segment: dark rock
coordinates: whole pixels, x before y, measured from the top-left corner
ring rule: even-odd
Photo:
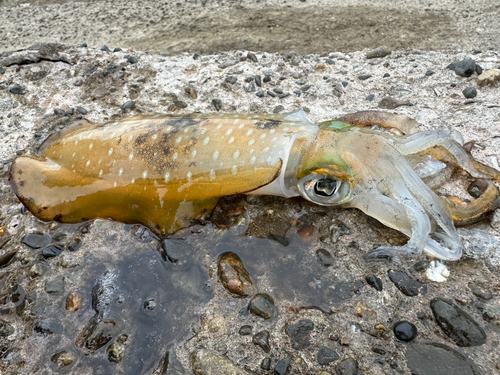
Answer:
[[[64,290],[64,277],[62,276],[57,276],[52,278],[47,281],[45,287],[45,291],[50,294],[57,293],[62,293]]]
[[[83,115],[87,115],[88,111],[85,108],[78,106],[77,105],[76,109],[79,113]]]
[[[111,362],[118,363],[122,360],[125,349],[124,345],[118,342],[115,342],[109,346],[107,350],[108,356],[108,360]]]
[[[416,326],[413,323],[405,321],[400,321],[395,324],[393,328],[393,331],[395,335],[398,340],[407,342],[411,341],[415,339],[418,333]]]
[[[385,348],[383,346],[379,345],[374,345],[372,348],[372,350],[373,352],[381,355],[385,355],[387,352]]]
[[[111,52],[110,48],[107,46],[105,45],[104,44],[102,48],[101,46],[101,50],[107,52]]]
[[[255,63],[259,62],[257,57],[254,53],[250,52],[248,52],[247,55],[247,59]]]
[[[59,320],[48,318],[50,319],[45,319],[37,322],[35,325],[34,329],[35,331],[40,333],[55,334],[59,334],[63,332],[63,326]]]
[[[253,82],[255,78],[254,76],[248,76],[244,78],[244,81],[247,83]]]
[[[243,336],[248,335],[250,335],[252,332],[252,326],[248,325],[242,325],[239,330],[239,334]]]
[[[359,74],[358,79],[362,80],[366,80],[372,77],[372,75],[368,74],[362,74],[364,75],[360,75]]]
[[[76,358],[75,354],[70,352],[64,351],[62,351],[55,354],[51,357],[51,361],[55,364],[57,372],[58,371],[60,371],[64,369],[65,371],[69,370],[69,366],[73,364],[75,362]]]
[[[272,78],[271,77],[270,75],[265,75],[263,79],[264,84],[265,83],[270,82]]]
[[[63,109],[57,108],[55,109],[54,110],[54,114],[59,115],[64,115],[65,113],[65,111]]]
[[[74,108],[69,108],[65,113],[65,115],[70,116],[72,116],[74,113]]]
[[[381,279],[372,274],[367,276],[366,276],[365,280],[366,280],[368,284],[378,291],[382,291],[383,289],[383,284]]]
[[[120,108],[124,111],[129,110],[133,110],[135,107],[135,101],[131,100],[130,100],[126,102]]]
[[[305,84],[307,82],[303,79],[300,79],[295,82],[297,85],[301,85],[300,86]]]
[[[326,63],[330,65],[334,65],[335,63],[335,61],[329,58],[325,60]]]
[[[138,63],[138,59],[134,56],[128,56],[127,60],[129,63],[134,64]]]
[[[391,97],[385,97],[379,102],[378,106],[379,108],[388,109],[394,109],[401,106],[409,106],[413,105],[410,102],[396,99]]]
[[[0,67],[0,75],[2,75],[6,72],[6,68],[1,66]]]
[[[396,271],[390,270],[388,273],[389,278],[402,293],[406,295],[411,297],[420,294],[426,294],[427,290],[427,285],[423,284],[416,280],[411,277],[404,272],[400,271]]]
[[[291,358],[287,357],[278,362],[274,370],[274,375],[286,375],[289,370],[291,362]]]
[[[260,75],[255,75],[254,77],[256,85],[259,87],[262,87],[262,79]]]
[[[385,73],[383,76],[383,78],[387,78],[391,76],[389,73]]]
[[[275,307],[273,298],[267,294],[263,293],[254,296],[249,303],[249,309],[252,314],[263,318],[267,320],[273,318],[277,315],[277,308]]]
[[[255,334],[252,338],[252,342],[256,345],[260,346],[266,353],[269,353],[271,349],[269,343],[269,338],[270,336],[268,331],[264,330]]]
[[[237,254],[230,252],[225,252],[218,257],[218,276],[220,281],[226,290],[233,294],[243,297],[256,293],[256,289],[253,285],[252,281],[248,272],[245,268],[242,261]]]
[[[328,365],[328,364],[337,360],[340,358],[338,354],[333,350],[327,347],[322,346],[319,350],[317,354],[317,360],[320,365]]]
[[[26,93],[26,89],[18,85],[12,85],[14,86],[10,87],[9,92],[13,94],[20,95],[25,95]]]
[[[471,316],[461,309],[453,304],[449,301],[442,298],[435,298],[429,303],[437,323],[446,335],[452,339],[457,345],[462,347],[479,346],[486,343],[486,334],[476,321]]]
[[[46,259],[47,259],[58,256],[59,255],[64,251],[65,247],[64,245],[52,245],[42,250],[42,256]]]
[[[280,97],[278,98],[283,99],[287,97],[290,96],[290,93],[285,93],[278,96]]]
[[[469,77],[475,72],[478,70],[482,71],[481,67],[477,68],[476,65],[476,61],[469,57],[465,59],[460,61],[454,62],[448,65],[447,68],[453,70],[458,75],[464,77]]]
[[[115,47],[113,50],[114,54],[116,52],[122,52],[122,49],[118,47]]]
[[[371,94],[369,95],[364,99],[371,102],[372,101],[375,99],[375,95],[373,94]]]
[[[6,320],[0,319],[0,337],[6,337],[14,333],[15,331],[15,330],[11,323],[7,321]]]
[[[73,237],[75,238],[72,238],[67,247],[68,251],[72,251],[72,252],[77,250],[81,247],[82,243],[82,240],[78,237]]]
[[[83,43],[79,45],[81,46],[80,47],[84,48],[87,47],[87,43]]]
[[[427,269],[429,265],[429,261],[426,260],[422,260],[417,262],[413,265],[413,267],[415,271],[419,272],[423,271]]]
[[[270,370],[271,368],[271,358],[267,357],[263,359],[260,366],[262,370]]]
[[[469,285],[469,286],[473,294],[477,297],[481,299],[486,301],[492,299],[493,295],[491,291],[480,286],[475,284],[474,284]]]
[[[334,262],[333,258],[329,251],[328,251],[325,249],[318,249],[316,252],[320,261],[325,267],[327,267],[331,266]]]
[[[463,94],[465,98],[473,98],[477,96],[477,92],[476,88],[472,87],[468,87],[463,90]]]
[[[348,86],[349,83],[346,81],[342,81],[341,83],[344,88]]]
[[[311,345],[310,340],[310,334],[314,328],[314,323],[308,319],[304,319],[293,325],[286,325],[286,332],[291,338],[292,344],[292,348],[299,350],[305,349]]]
[[[435,72],[431,70],[427,70],[425,73],[426,76],[430,76],[434,74],[435,74]]]
[[[365,57],[368,59],[377,58],[381,58],[391,54],[393,52],[386,46],[381,46],[377,48],[370,51],[366,53]]]
[[[222,108],[222,101],[220,99],[216,98],[215,97],[212,101],[212,104],[217,111],[220,111]]]
[[[192,57],[194,61],[195,60],[198,60],[200,58],[200,54],[196,53],[194,53]]]
[[[105,345],[111,340],[117,329],[116,324],[113,320],[109,319],[105,319],[92,326],[88,332],[84,344],[87,349],[92,353],[96,351]]]
[[[231,84],[233,84],[237,82],[237,77],[235,76],[227,76],[225,80],[227,82]]]
[[[47,246],[52,242],[51,237],[47,234],[28,233],[30,234],[25,235],[22,240],[22,243],[33,249],[37,249],[42,248]]]
[[[268,95],[272,97],[276,97],[276,94],[272,91],[268,90],[267,93]]]
[[[313,85],[309,84],[307,85],[305,85],[300,88],[301,91],[304,92],[308,91]]]
[[[357,375],[358,373],[358,366],[357,362],[353,359],[351,358],[347,358],[338,364],[335,368],[336,374],[339,375]]]
[[[156,301],[153,299],[149,299],[145,301],[143,305],[146,310],[150,311],[154,310],[157,305]]]
[[[409,344],[406,351],[407,366],[410,370],[412,375],[434,375],[438,374],[447,375],[481,375],[483,374],[473,362],[467,359],[464,355],[453,349],[441,343],[428,342]]]
[[[273,110],[273,113],[279,113],[283,111],[284,109],[285,108],[281,105],[276,106]]]
[[[261,98],[265,97],[265,91],[261,90],[257,92],[256,95],[257,96]]]
[[[277,94],[283,94],[283,90],[280,88],[277,87],[272,90]]]

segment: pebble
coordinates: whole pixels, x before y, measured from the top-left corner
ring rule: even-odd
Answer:
[[[408,101],[400,100],[390,97],[385,97],[379,102],[378,106],[379,108],[388,109],[393,109],[397,108],[401,106],[409,106],[413,105]]]
[[[473,98],[477,96],[477,90],[473,87],[468,87],[463,90],[463,94],[465,98]]]
[[[460,61],[454,62],[448,65],[447,68],[453,70],[458,75],[462,77],[470,77],[475,71],[478,75],[482,73],[482,69],[478,64],[477,66],[476,61],[469,57],[465,59]]]
[[[285,108],[281,105],[276,106],[273,110],[273,113],[279,113],[283,111],[284,109]]]
[[[325,60],[326,63],[330,65],[334,65],[335,63],[335,61],[329,58]]]
[[[372,274],[368,275],[365,279],[366,280],[368,284],[378,291],[382,291],[383,289],[383,284],[381,279]]]
[[[260,75],[255,75],[254,77],[256,85],[259,87],[262,87],[262,79]]]
[[[82,301],[82,297],[74,293],[72,293],[67,296],[66,301],[66,310],[72,312],[76,311],[80,308]]]
[[[268,95],[272,97],[276,97],[276,94],[272,91],[268,90],[267,93]]]
[[[246,58],[247,56],[247,59],[255,63],[259,62],[257,57],[254,53],[250,52],[248,52]]]
[[[243,297],[247,297],[248,295],[255,294],[257,290],[253,285],[251,278],[242,261],[236,253],[231,252],[227,252],[220,255],[218,259],[218,276],[220,281],[226,290],[231,293]]]
[[[278,362],[274,369],[274,375],[283,375],[287,374],[290,368],[291,360],[289,357],[286,357]]]
[[[138,63],[138,59],[134,56],[128,56],[127,60],[129,63],[134,64]]]
[[[267,357],[263,359],[260,366],[262,370],[270,370],[271,368],[271,358]]]
[[[435,342],[425,342],[407,345],[406,354],[407,365],[411,373],[417,375],[443,375],[447,374],[460,375],[480,375],[482,373],[476,365],[462,354],[444,344]]]
[[[319,349],[316,357],[319,364],[322,365],[328,365],[328,364],[337,360],[340,358],[338,354],[335,351],[328,347],[323,346]]]
[[[375,99],[375,95],[373,94],[371,94],[369,95],[364,99],[371,102],[372,101]]]
[[[40,333],[55,334],[59,334],[63,332],[63,326],[59,320],[48,318],[50,319],[39,320],[41,321],[36,322],[34,329],[35,331]]]
[[[430,76],[434,74],[435,74],[435,72],[431,70],[427,70],[425,73],[425,76]]]
[[[238,77],[234,76],[231,75],[226,77],[225,81],[231,84],[233,84],[237,82],[237,78]]]
[[[9,90],[10,93],[18,95],[25,95],[26,93],[26,89],[18,85],[13,85]]]
[[[45,291],[50,294],[58,293],[62,293],[64,290],[64,277],[62,276],[57,276],[48,280],[45,285]]]
[[[75,238],[72,238],[67,247],[68,251],[74,252],[80,248],[82,244],[82,240],[78,237],[73,237]]]
[[[227,359],[212,352],[206,349],[200,349],[193,352],[190,357],[191,364],[193,373],[197,375],[248,375],[247,372],[240,369]]]
[[[479,75],[477,82],[479,86],[493,85],[500,81],[500,68],[498,69],[490,69]]]
[[[8,321],[1,319],[0,320],[0,337],[5,337],[9,336],[15,332],[15,330],[11,323]]]
[[[258,91],[256,94],[256,96],[260,97],[261,98],[265,97],[265,91],[261,90],[262,91]]]
[[[358,366],[357,362],[353,359],[351,358],[347,358],[338,364],[335,369],[337,374],[338,375],[357,375],[358,373]]]
[[[187,87],[186,86],[185,91],[191,98],[192,99],[197,99],[197,91],[192,87]]]
[[[85,108],[78,106],[76,108],[77,112],[78,112],[83,115],[87,115],[88,113],[88,112]]]
[[[331,266],[334,262],[333,258],[329,251],[328,251],[325,249],[318,249],[316,252],[320,261],[325,267],[327,267]]]
[[[133,110],[135,107],[135,101],[131,100],[130,100],[126,102],[120,108],[124,111],[129,110]]]
[[[239,334],[243,336],[248,335],[250,335],[252,332],[252,326],[248,325],[242,325],[239,330]]]
[[[475,284],[474,284],[469,285],[469,286],[473,294],[477,297],[483,300],[487,301],[492,299],[493,295],[491,291],[487,289]]]
[[[263,293],[254,296],[249,303],[249,310],[252,314],[263,318],[267,320],[273,318],[277,315],[277,308],[275,307],[273,298],[267,294]]]
[[[418,333],[417,327],[412,323],[407,321],[399,321],[394,325],[393,330],[394,334],[398,340],[402,341],[407,342],[413,341],[416,337]]]
[[[269,343],[269,339],[270,335],[268,331],[264,330],[260,331],[253,336],[252,339],[253,344],[260,346],[266,353],[269,353],[271,349]]]
[[[65,111],[63,109],[57,108],[55,109],[54,110],[54,114],[59,115],[64,115],[65,113]]]
[[[111,52],[110,48],[108,46],[104,45],[103,46],[102,48],[101,46],[101,51],[110,52]]]
[[[236,65],[239,61],[240,60],[230,59],[226,59],[224,62],[217,66],[221,69],[224,69],[228,67]]]
[[[265,75],[263,79],[263,82],[266,83],[271,81],[272,79],[270,75],[266,74]]]
[[[108,360],[111,362],[118,363],[122,360],[125,349],[125,347],[122,343],[115,342],[109,346],[107,350],[108,356]]]
[[[55,354],[51,357],[51,361],[55,364],[58,371],[60,371],[64,369],[69,370],[68,366],[72,365],[75,361],[76,360],[76,356],[73,352],[62,351]]]
[[[47,234],[30,233],[26,235],[22,238],[22,243],[33,249],[37,249],[42,248],[48,246],[52,242],[51,237]]]
[[[291,338],[292,344],[292,348],[299,350],[305,349],[311,345],[310,338],[310,334],[314,328],[314,324],[311,320],[307,319],[303,319],[295,324],[287,325],[285,331]]]
[[[280,88],[277,87],[272,90],[277,94],[283,94],[283,90]]]
[[[427,286],[414,279],[408,275],[404,272],[400,271],[395,271],[391,270],[387,273],[390,279],[401,292],[407,296],[416,296],[420,294],[426,294],[427,290]]]
[[[65,247],[64,245],[52,245],[42,250],[42,256],[46,259],[47,259],[58,256],[59,255],[64,251]]]
[[[364,75],[360,75],[359,74],[358,79],[362,80],[366,80],[372,77],[372,75],[368,74],[362,74]]]
[[[89,350],[91,354],[107,344],[111,340],[117,329],[116,324],[113,320],[109,319],[104,319],[91,327],[85,334],[84,341],[85,348]]]
[[[6,68],[1,66],[0,67],[0,75],[2,75],[6,72]]]
[[[483,345],[486,341],[486,333],[472,317],[463,310],[451,303],[452,302],[442,298],[435,298],[429,303],[437,323],[446,335],[455,342],[458,346],[463,347],[478,346]]]
[[[212,104],[217,111],[220,111],[222,108],[222,101],[220,99],[216,98],[215,97],[212,101]]]
[[[381,46],[379,47],[374,49],[366,53],[365,57],[368,59],[379,58],[381,58],[389,55],[393,52],[386,46]]]

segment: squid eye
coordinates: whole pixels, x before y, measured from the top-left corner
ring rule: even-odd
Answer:
[[[337,181],[329,178],[324,178],[317,181],[314,186],[314,193],[321,196],[328,197],[332,196],[335,192],[337,187]]]

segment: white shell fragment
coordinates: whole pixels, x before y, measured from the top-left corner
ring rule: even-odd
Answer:
[[[445,282],[450,275],[450,271],[448,267],[444,264],[439,261],[432,261],[426,271],[426,278],[432,281],[439,282]]]

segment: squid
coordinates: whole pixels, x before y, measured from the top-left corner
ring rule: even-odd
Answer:
[[[209,114],[173,115],[162,114],[140,115],[100,124],[82,120],[50,136],[40,146],[38,156],[21,156],[16,159],[10,169],[9,180],[16,195],[32,214],[41,220],[74,223],[100,218],[145,225],[160,237],[166,237],[208,215],[221,197],[238,194],[269,195],[287,197],[301,196],[311,202],[324,206],[355,207],[384,224],[405,234],[410,240],[403,246],[382,246],[367,255],[367,259],[401,256],[416,256],[424,252],[433,257],[446,260],[458,260],[462,254],[462,246],[455,225],[465,225],[481,220],[498,206],[499,191],[494,182],[500,182],[500,172],[473,159],[464,146],[460,133],[444,130],[414,132],[416,121],[400,115],[374,111],[359,112],[316,125],[309,121],[301,110],[287,114]],[[431,189],[441,184],[435,180],[447,165],[461,169],[482,184],[482,196],[464,205],[439,196]]]

